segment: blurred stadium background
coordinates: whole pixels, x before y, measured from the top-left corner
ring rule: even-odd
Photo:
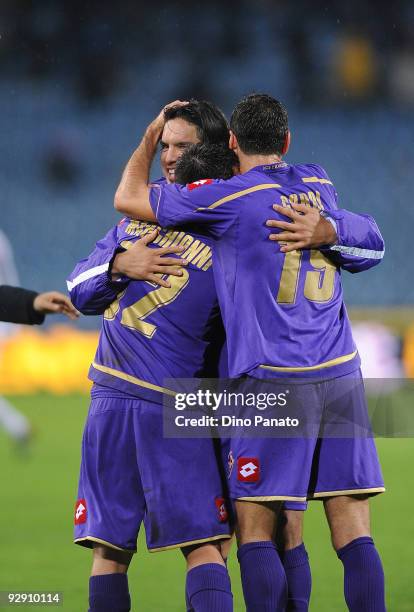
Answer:
[[[154,1],[145,7],[131,0],[115,4],[96,1],[1,0],[0,13],[1,228],[12,244],[22,285],[39,290],[66,290],[65,279],[74,266],[117,219],[111,203],[122,169],[148,122],[168,100],[191,97],[213,99],[228,114],[241,96],[252,91],[267,91],[282,100],[289,110],[293,140],[288,162],[317,162],[325,167],[339,191],[341,207],[374,215],[383,233],[387,250],[383,264],[366,274],[342,278],[368,377],[414,377],[414,287],[412,281],[411,234],[414,218],[409,177],[414,164],[414,4],[408,0],[365,2],[263,0]],[[2,466],[0,555],[6,566],[0,574],[0,589],[63,589],[67,611],[85,610],[88,555],[70,545],[72,504],[75,496],[81,431],[87,408],[87,370],[95,349],[99,318],[85,318],[73,325],[51,317],[42,329],[17,328],[0,342],[0,393],[8,394],[33,423],[34,437],[26,455],[20,456],[0,431],[0,462]],[[374,531],[382,553],[389,581],[389,611],[414,611],[414,590],[409,545],[414,535],[407,478],[414,453],[411,440],[379,440],[389,493],[374,502]],[[183,564],[174,553],[150,556],[142,552],[130,579],[137,590],[137,610],[181,610]],[[312,610],[342,612],[340,569],[330,549],[319,505],[308,512],[306,537],[311,553],[315,585]],[[397,397],[407,406],[413,403],[402,384]],[[236,586],[237,610],[242,610],[240,589]],[[237,568],[233,558],[232,571],[237,585]],[[160,575],[166,589],[158,588]]]

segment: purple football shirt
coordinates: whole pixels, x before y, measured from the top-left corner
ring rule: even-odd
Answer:
[[[164,226],[191,223],[203,224],[214,239],[214,271],[220,306],[226,328],[230,376],[235,377],[246,374],[261,378],[286,376],[293,377],[335,377],[357,369],[360,363],[343,300],[339,266],[345,263],[352,272],[353,261],[359,269],[367,268],[380,261],[383,251],[383,241],[375,222],[369,217],[338,210],[336,191],[325,171],[318,165],[291,165],[282,162],[266,166],[260,166],[226,181],[218,180],[204,181],[184,187],[177,185],[154,185],[150,191],[151,204],[159,222]],[[295,202],[314,207],[333,217],[337,227],[338,244],[326,250],[329,260],[322,250],[281,253],[279,245],[268,240],[269,231],[264,222],[275,215],[272,205],[289,206]]]
[[[110,263],[116,252],[130,247],[135,241],[155,230],[155,224],[125,218],[98,243],[91,255],[77,264],[68,281],[68,287],[72,301],[82,313],[90,315],[103,314],[102,326],[97,352],[88,376],[96,383],[161,403],[165,379],[217,376],[217,363],[224,336],[213,277],[212,264],[211,239],[188,229],[161,230],[159,235],[150,246],[154,248],[179,244],[186,248],[181,256],[189,262],[181,277],[169,276],[170,288],[163,288],[149,282],[132,280],[125,278],[113,283],[109,274]]]

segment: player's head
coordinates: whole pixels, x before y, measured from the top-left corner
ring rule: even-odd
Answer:
[[[184,184],[192,183],[199,180],[212,178],[217,179],[229,179],[237,172],[238,160],[234,152],[229,149],[227,145],[221,144],[205,144],[199,143],[190,146],[185,150],[177,161],[175,171],[175,179],[177,183]]]
[[[251,94],[240,101],[236,106],[232,114],[230,125],[231,132],[230,145],[232,149],[239,150],[246,155],[276,156],[280,157],[286,153],[289,147],[290,137],[287,112],[280,102],[267,94]]]
[[[171,182],[175,182],[175,164],[186,148],[192,144],[200,143],[228,145],[229,137],[229,129],[227,121],[221,110],[213,104],[207,101],[190,100],[189,105],[172,107],[165,112],[165,126],[161,138],[161,164],[164,175]]]

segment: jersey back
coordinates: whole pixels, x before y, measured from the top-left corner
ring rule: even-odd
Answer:
[[[102,326],[95,359],[90,370],[90,378],[97,383],[151,399],[161,399],[160,392],[169,392],[164,386],[165,379],[215,375],[214,367],[217,363],[220,344],[224,339],[212,269],[211,239],[188,230],[160,230],[158,237],[150,244],[151,248],[180,245],[185,249],[180,256],[188,261],[188,265],[182,268],[182,276],[168,276],[169,288],[162,287],[150,282],[121,279],[118,284],[108,281],[108,265],[99,266],[100,260],[93,257],[111,258],[117,249],[128,249],[138,240],[155,229],[155,224],[125,219],[99,243],[91,257],[80,263],[71,276],[71,296],[76,305],[82,299],[97,299],[93,306],[95,312],[103,310]],[[105,277],[100,306],[98,280],[101,275]],[[109,285],[114,298],[108,305],[108,294],[105,288]],[[217,342],[217,355],[212,348],[212,338]],[[98,276],[92,276],[95,269]]]
[[[216,284],[226,330],[231,377],[246,374],[261,378],[277,376],[308,376],[328,377],[342,375],[359,367],[359,358],[354,344],[344,303],[339,269],[320,251],[306,250],[283,254],[278,243],[268,241],[269,229],[265,224],[266,220],[276,216],[285,221],[272,208],[275,203],[287,207],[296,202],[322,210],[337,209],[335,189],[323,169],[315,165],[289,165],[283,162],[273,165],[261,166],[227,181],[212,181],[197,188],[172,186],[154,189],[150,199],[160,221],[165,224],[187,221],[204,223],[215,240],[214,249],[214,263]]]

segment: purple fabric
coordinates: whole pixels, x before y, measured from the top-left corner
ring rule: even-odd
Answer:
[[[218,353],[212,355],[215,363],[206,363],[206,352],[212,338],[224,340],[212,268],[211,238],[189,231],[163,230],[150,246],[154,248],[179,244],[185,248],[182,255],[189,263],[183,270],[183,277],[168,277],[172,286],[169,290],[144,281],[132,281],[126,278],[113,282],[109,276],[109,265],[117,250],[121,251],[156,228],[156,224],[130,220],[126,217],[100,241],[88,258],[81,260],[69,277],[68,286],[72,301],[83,314],[91,315],[104,314],[97,352],[94,361],[98,367],[91,367],[89,376],[94,382],[154,401],[162,402],[162,394],[149,388],[147,382],[164,388],[164,379],[179,378],[190,378],[203,375],[214,377],[218,375]]]
[[[240,565],[241,576],[243,591],[247,612],[281,612],[285,610],[287,599],[287,585],[285,573],[277,551],[273,542],[266,541],[245,544],[240,547],[237,554]]]
[[[151,205],[161,224],[172,225],[184,222],[204,224],[210,235],[217,239],[214,248],[214,269],[217,291],[227,334],[230,377],[237,377],[247,373],[258,378],[289,376],[334,377],[351,372],[359,367],[359,356],[350,357],[356,350],[344,304],[339,270],[317,251],[307,251],[285,254],[280,251],[279,245],[268,240],[269,231],[264,222],[271,217],[281,217],[271,209],[275,202],[287,207],[293,202],[302,202],[319,210],[337,211],[337,193],[322,167],[313,164],[290,165],[283,163],[260,166],[226,181],[219,180],[199,187],[172,185],[155,186],[150,193]],[[347,242],[338,246],[360,249],[364,246],[364,252],[352,251],[354,260],[359,255],[367,260],[367,249],[372,256],[371,263],[379,263],[383,240],[373,220],[363,215],[346,216],[347,229],[340,228]],[[264,369],[263,365],[282,368],[308,368],[322,365],[321,369],[296,372]],[[329,364],[333,359],[349,356],[348,362]],[[332,250],[333,257],[338,258],[338,251]]]
[[[279,553],[280,555],[287,579],[288,589],[288,599],[286,612],[308,612],[309,602],[311,594],[312,582],[311,572],[308,555],[304,543],[292,549],[285,551]]]
[[[216,501],[223,498],[222,482],[219,473],[213,439],[193,439],[163,438],[162,406],[135,398],[126,398],[118,391],[118,397],[96,397],[92,400],[83,438],[78,500],[82,500],[84,511],[78,513],[78,522],[75,526],[75,539],[82,545],[91,547],[94,538],[133,552],[136,548],[136,541],[140,525],[144,520],[148,549],[171,547],[230,534],[230,526],[221,514]]]
[[[385,612],[384,575],[383,569],[380,557],[371,537],[361,537],[356,539],[337,551],[338,557],[342,561],[344,568],[344,592],[347,605],[350,612]]]
[[[349,375],[319,383],[290,385],[289,403],[292,408],[292,415],[301,414],[312,424],[322,423],[326,437],[282,438],[254,438],[243,437],[231,439],[229,451],[234,459],[234,466],[229,476],[230,497],[235,498],[273,497],[305,502],[306,498],[321,497],[325,494],[332,495],[339,491],[377,493],[384,491],[384,484],[374,439],[358,432],[361,424],[366,424],[367,408],[362,378],[359,371]],[[332,428],[338,426],[339,418],[345,418],[346,438],[333,437]],[[254,477],[243,477],[243,465],[252,463],[252,458],[256,464]]]
[[[229,575],[226,567],[213,563],[196,566],[187,573],[186,586],[187,609],[193,612],[233,612],[233,600]]]
[[[128,586],[128,579],[126,574],[116,573],[106,575],[92,576],[89,581],[89,612],[129,612],[131,608],[131,603]]]

